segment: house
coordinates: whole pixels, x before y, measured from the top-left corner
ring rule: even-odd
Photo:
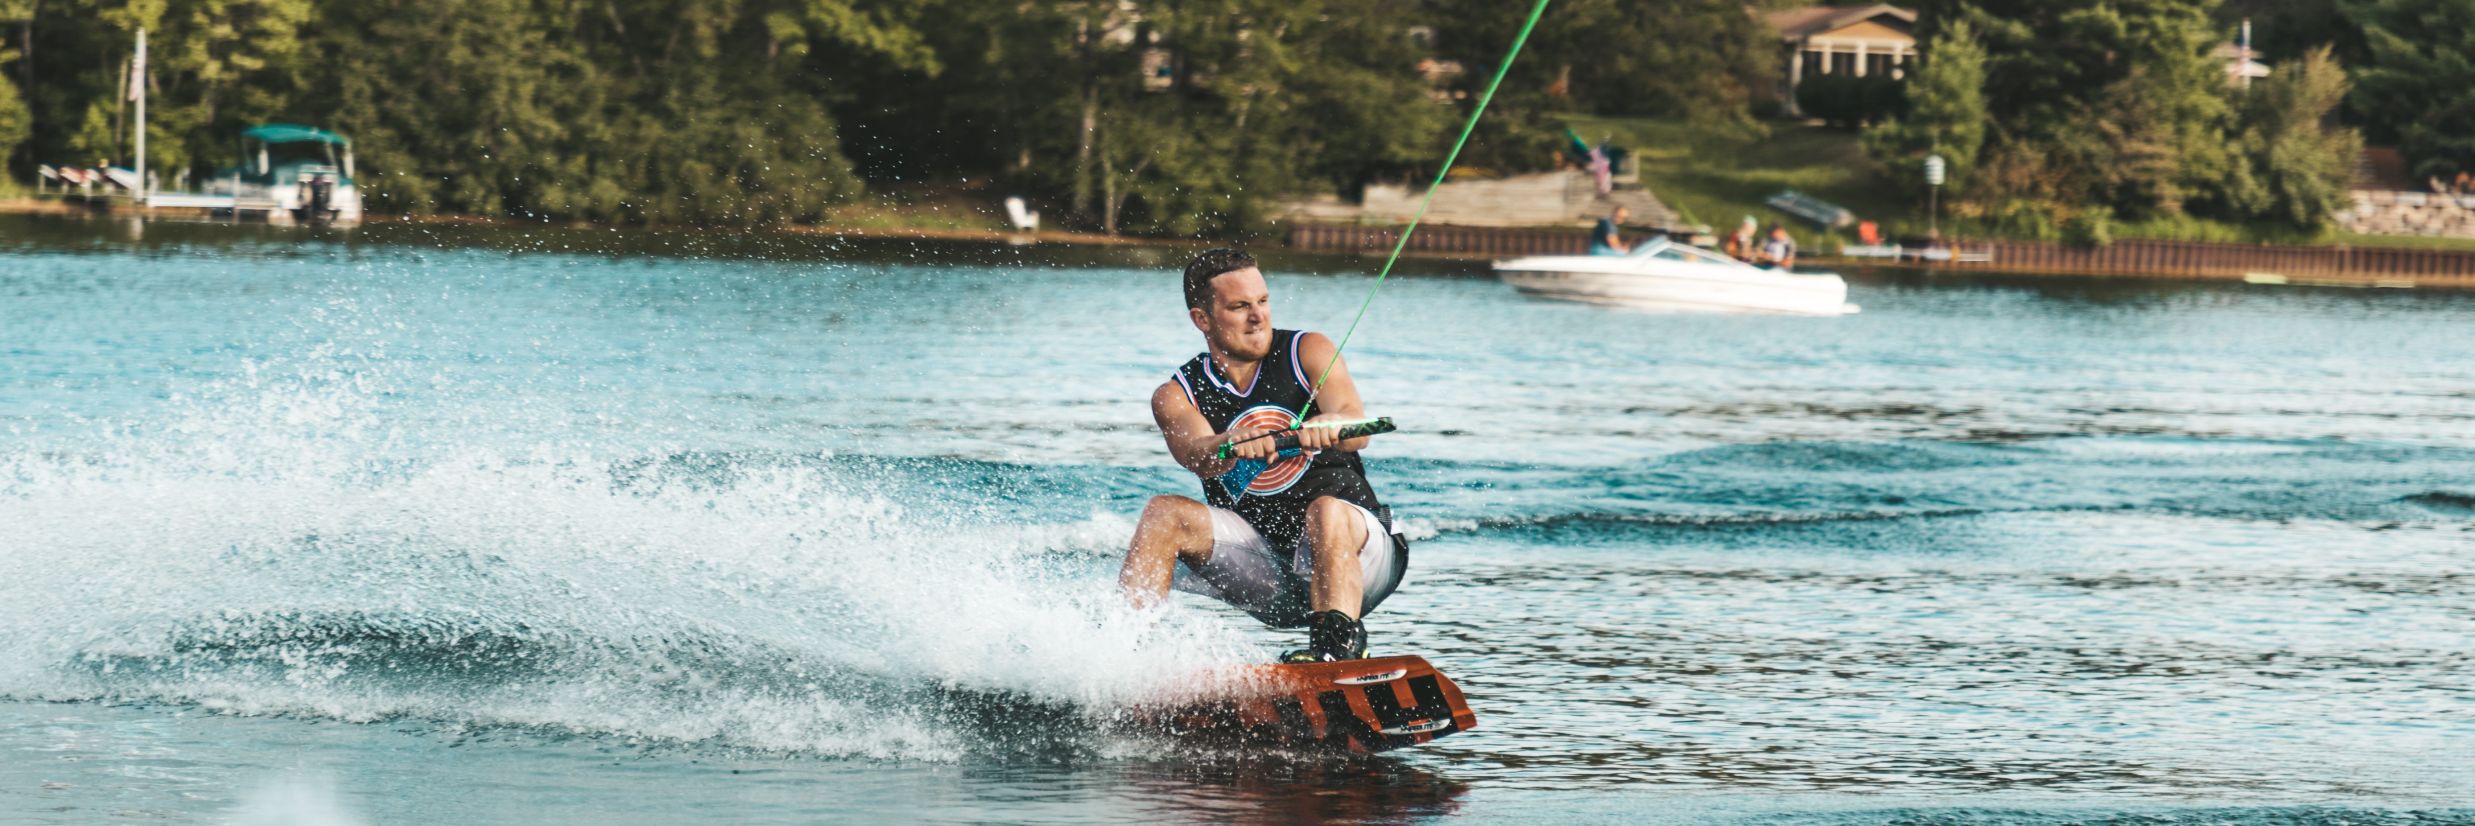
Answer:
[[[1902,78],[1918,50],[1914,31],[1917,14],[1913,10],[1885,4],[1863,6],[1810,6],[1768,13],[1763,17],[1780,38],[1786,66],[1779,92],[1788,112],[1796,115],[1796,90],[1807,76],[1845,74]]]

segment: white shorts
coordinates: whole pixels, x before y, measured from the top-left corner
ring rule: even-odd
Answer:
[[[1310,610],[1308,593],[1314,576],[1311,538],[1303,538],[1286,554],[1276,554],[1256,529],[1231,510],[1210,508],[1214,547],[1210,559],[1199,569],[1181,563],[1174,576],[1175,589],[1220,600],[1241,609],[1278,628],[1303,625]],[[1353,504],[1367,536],[1357,555],[1364,587],[1359,616],[1373,611],[1400,583],[1404,560],[1382,522],[1373,512]]]

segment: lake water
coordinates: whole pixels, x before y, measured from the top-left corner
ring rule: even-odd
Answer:
[[[1407,583],[1369,622],[1377,652],[1425,654],[1461,681],[1480,728],[1375,760],[1200,750],[1112,725],[1116,711],[1214,664],[1263,660],[1294,639],[1187,596],[1156,621],[1130,615],[1111,591],[1116,559],[1147,496],[1198,490],[1166,460],[1143,400],[1200,342],[1181,314],[1177,248],[1018,249],[764,236],[373,226],[353,232],[0,220],[0,819],[12,823],[562,823],[1536,821],[1635,823],[2475,823],[2475,294],[1861,275],[1846,319],[1649,315],[1523,298],[1470,265],[1414,264],[1385,285],[1347,354],[1371,410],[1403,425],[1367,452],[1371,477],[1419,542]],[[1271,256],[1277,322],[1338,333],[1372,284],[1372,259]]]

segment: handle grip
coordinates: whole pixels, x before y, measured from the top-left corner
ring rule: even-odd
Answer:
[[[1242,497],[1251,482],[1270,467],[1271,463],[1254,459],[1243,459],[1235,463],[1230,469],[1219,476],[1218,481],[1231,497]],[[1387,416],[1369,421],[1354,423],[1337,428],[1338,435],[1345,439],[1395,432],[1396,428]],[[1297,434],[1294,430],[1265,435],[1273,437],[1279,456],[1296,456],[1300,448]],[[1229,445],[1224,445],[1221,454],[1225,459],[1229,451]]]
[[[1337,436],[1341,439],[1351,439],[1393,432],[1397,429],[1388,417],[1380,417],[1371,421],[1354,423],[1337,428]],[[1294,431],[1279,433],[1273,437],[1276,449],[1283,454],[1300,449],[1299,435]]]

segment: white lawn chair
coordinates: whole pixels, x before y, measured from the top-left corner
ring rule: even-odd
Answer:
[[[1035,211],[1030,211],[1024,199],[1018,196],[1005,199],[1005,205],[1011,226],[1017,231],[1036,232],[1039,227],[1039,214]]]

